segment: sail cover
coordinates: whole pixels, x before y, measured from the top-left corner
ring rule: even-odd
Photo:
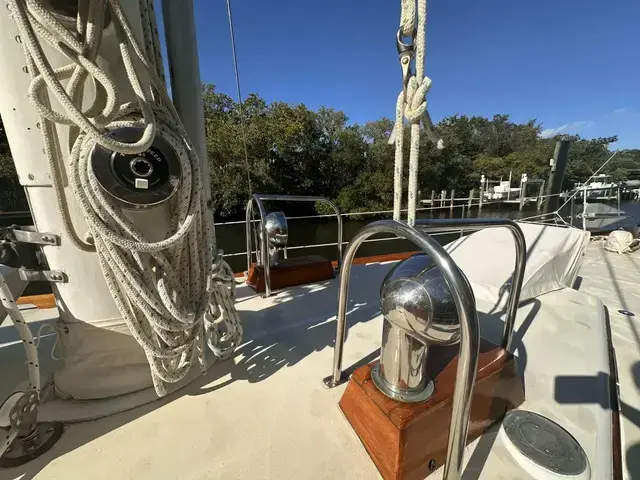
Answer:
[[[583,254],[589,242],[590,233],[578,229],[525,223],[518,223],[525,236],[527,255],[523,286],[520,298],[521,303],[546,293],[573,285],[583,258]],[[501,227],[481,230],[470,235],[459,239],[445,246],[446,249],[471,282],[476,297],[493,303],[497,309],[505,307],[512,280],[515,263],[515,243],[511,233],[507,228]]]

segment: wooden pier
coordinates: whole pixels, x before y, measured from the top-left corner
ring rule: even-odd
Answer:
[[[480,212],[485,205],[517,205],[521,212],[526,205],[536,204],[536,211],[541,211],[547,198],[557,196],[561,199],[569,198],[575,191],[566,191],[553,195],[545,195],[545,180],[530,180],[523,174],[519,189],[510,188],[510,182],[506,191],[493,191],[488,187],[489,183],[496,183],[496,181],[482,179],[479,191],[472,189],[467,196],[455,196],[455,188],[448,192],[444,189],[438,194],[432,189],[430,198],[419,200],[423,206],[434,210],[449,210],[452,214],[455,208],[461,208],[470,212],[474,206]],[[588,195],[588,201],[595,202],[619,201],[627,193],[624,188],[617,188],[615,194],[606,193],[598,196]],[[539,185],[536,195],[527,195],[527,189],[534,185]],[[575,196],[577,202],[582,200],[583,194],[579,191]],[[588,189],[587,192],[601,190],[606,189]],[[508,182],[499,182],[503,188]]]

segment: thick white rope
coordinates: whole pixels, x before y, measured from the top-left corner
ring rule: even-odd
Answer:
[[[207,365],[203,344],[207,343],[217,358],[227,358],[241,341],[242,329],[234,304],[233,279],[220,253],[214,258],[213,226],[202,190],[199,161],[165,88],[152,11],[145,0],[141,0],[146,41],[144,51],[139,45],[118,0],[109,0],[108,4],[120,51],[130,85],[138,99],[136,103],[120,103],[114,82],[95,63],[102,34],[104,0],[89,0],[87,12],[78,12],[78,37],[72,34],[36,0],[8,0],[14,20],[19,29],[32,76],[30,98],[43,119],[45,143],[53,148],[47,149],[66,234],[70,240],[85,250],[95,249],[107,284],[117,306],[134,337],[143,348],[150,364],[154,386],[158,395],[166,394],[166,384],[182,380],[197,360],[204,372]],[[182,174],[179,190],[170,201],[173,213],[172,225],[163,240],[149,242],[124,213],[119,204],[103,191],[91,168],[90,156],[96,146],[126,154],[135,154],[148,150],[157,134],[173,147],[179,158]],[[63,168],[56,145],[54,123],[71,125],[69,181],[89,227],[91,241],[81,240],[71,223],[59,173]],[[40,41],[45,41],[71,60],[69,65],[53,70],[41,49]],[[124,143],[107,136],[109,131],[124,127],[140,127],[143,132],[138,142]],[[97,94],[90,108],[81,111],[82,87],[89,79],[96,85]],[[61,111],[53,111],[47,98],[50,93],[62,107]],[[66,89],[60,82],[69,78]]]
[[[414,31],[417,26],[417,17],[416,0],[401,0],[401,14],[400,27],[402,35],[406,37],[412,36]]]
[[[395,125],[390,138],[389,143],[395,142],[394,177],[394,192],[393,219],[397,221],[401,220],[402,200],[402,189],[403,167],[404,145],[403,119],[404,111],[404,102],[405,94],[403,89],[400,93],[396,105],[396,110]]]
[[[396,118],[394,128],[389,143],[395,143],[394,190],[394,220],[400,220],[402,199],[403,151],[403,131],[405,117],[411,125],[411,136],[409,166],[408,208],[408,223],[413,225],[415,221],[417,194],[417,181],[419,158],[420,136],[420,124],[422,123],[430,140],[434,142],[438,149],[442,149],[444,145],[434,127],[427,109],[426,95],[431,85],[431,80],[424,76],[424,69],[426,46],[427,0],[402,0],[400,30],[403,36],[412,36],[417,26],[415,42],[415,74],[410,77],[405,89],[400,92],[396,105]]]
[[[146,55],[161,80],[165,82],[164,66],[162,60],[159,36],[155,17],[153,0],[139,0],[139,3]]]

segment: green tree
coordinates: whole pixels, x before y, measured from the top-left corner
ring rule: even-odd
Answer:
[[[576,136],[565,137],[572,141],[569,151],[569,159],[565,175],[565,187],[570,188],[577,182],[584,182],[599,169],[612,154],[609,150],[609,145],[617,141],[617,137],[603,137],[587,140],[575,135]],[[616,163],[609,163],[601,173],[608,173],[612,172],[617,168]]]
[[[344,112],[327,107],[314,111],[301,104],[269,103],[255,94],[250,94],[241,105],[226,94],[217,92],[212,84],[203,84],[202,91],[212,192],[217,218],[243,218],[245,205],[251,193],[268,193],[320,195],[336,200],[343,211],[387,210],[392,208],[395,147],[388,143],[393,126],[391,119],[384,118],[361,125],[350,124]],[[442,119],[436,126],[445,143],[444,149],[439,150],[422,134],[419,155],[418,185],[422,198],[430,197],[430,191],[455,189],[461,195],[478,186],[481,174],[493,179],[512,177],[516,181],[524,172],[532,179],[549,177],[549,163],[558,137],[546,140],[540,137],[541,127],[534,119],[524,123],[513,122],[508,115],[499,114],[489,118],[478,116],[456,115]],[[565,176],[565,188],[571,188],[575,182],[587,180],[612,154],[611,147],[617,137],[584,139],[576,135],[567,137],[571,142],[568,165]],[[17,179],[4,129],[0,122],[0,210],[6,211],[27,209],[26,199]],[[618,180],[640,174],[640,150],[620,151],[602,171]],[[403,175],[404,207],[409,174],[409,128],[404,130],[406,148]],[[297,204],[300,213],[313,213],[313,205]],[[316,205],[316,211],[325,212],[324,207]]]

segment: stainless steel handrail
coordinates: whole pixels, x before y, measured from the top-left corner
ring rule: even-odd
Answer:
[[[517,310],[524,278],[526,259],[526,244],[523,232],[514,220],[500,218],[473,218],[469,219],[422,219],[416,220],[415,227],[429,234],[448,230],[454,227],[464,230],[478,230],[488,228],[507,227],[513,235],[515,245],[515,265],[512,283],[507,302],[507,308],[501,346],[510,351]]]
[[[352,262],[357,250],[364,240],[377,233],[393,233],[412,241],[431,257],[440,270],[450,289],[459,315],[461,330],[459,358],[453,397],[452,414],[443,479],[450,480],[460,478],[464,448],[466,443],[472,396],[478,361],[480,336],[478,319],[473,294],[461,271],[442,246],[429,236],[406,224],[392,220],[384,220],[371,223],[360,230],[354,237],[347,248],[340,276],[337,325],[334,355],[334,374],[324,379],[326,385],[332,387],[341,382],[343,374],[341,368],[345,331],[349,281]]]
[[[470,219],[417,219],[414,227],[425,233],[438,233],[442,231],[447,231],[453,227],[457,230],[478,230],[486,228],[505,227],[510,229],[514,238],[516,249],[516,258],[513,281],[507,302],[507,310],[501,345],[506,349],[510,351],[518,304],[523,282],[526,259],[526,244],[524,236],[519,226],[512,220],[497,218],[474,218]],[[345,321],[341,316],[339,303],[336,340],[334,352],[333,372],[332,376],[327,378],[325,383],[331,387],[339,384],[346,380],[342,371],[342,354],[345,332]],[[350,248],[359,237],[357,233],[347,248],[345,255],[345,264],[349,254]],[[368,236],[359,240],[358,246],[365,240]],[[381,222],[374,222],[366,227],[377,224]]]
[[[246,218],[245,222],[247,251],[247,272],[250,269],[252,252],[251,229],[253,210],[253,202],[257,203],[260,216],[261,234],[262,241],[260,245],[256,245],[256,251],[260,247],[260,257],[263,264],[265,279],[265,296],[271,296],[270,268],[267,251],[266,237],[266,228],[264,220],[266,216],[266,212],[262,201],[315,202],[322,202],[330,206],[335,212],[338,221],[337,266],[338,271],[340,271],[342,262],[343,228],[342,215],[337,205],[324,197],[316,196],[273,195],[269,194],[254,194],[249,200],[246,207]]]

